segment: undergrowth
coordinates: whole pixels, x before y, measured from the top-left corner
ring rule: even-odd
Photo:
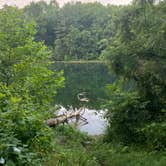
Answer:
[[[80,132],[71,126],[60,126],[54,129],[54,152],[50,156],[47,162],[44,163],[44,166],[165,166],[166,160],[166,152],[149,151],[145,149],[134,147],[124,146],[119,144],[113,143],[106,143],[103,138],[103,136],[95,137],[89,136],[85,133]]]

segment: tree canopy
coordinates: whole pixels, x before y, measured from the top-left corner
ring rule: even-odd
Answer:
[[[125,91],[122,84],[114,84],[109,87],[111,96],[115,96],[110,107],[110,121],[113,133],[111,132],[117,139],[121,139],[121,141],[132,142],[147,141],[147,144],[152,147],[158,149],[165,148],[165,144],[163,141],[164,135],[161,134],[165,127],[166,91],[166,78],[165,74],[166,68],[166,58],[165,54],[166,48],[166,21],[165,23],[166,16],[165,12],[166,0],[158,4],[150,7],[148,2],[143,8],[139,4],[135,4],[126,8],[120,17],[119,16],[118,32],[110,45],[105,52],[105,56],[109,59],[112,68],[117,74],[121,75],[123,79],[132,80],[136,81],[136,89],[133,91]],[[115,112],[114,116],[112,118],[112,112]]]
[[[90,3],[84,4],[80,2],[74,3],[67,3],[64,7],[60,8],[54,3],[48,4],[42,1],[37,3],[32,3],[24,9],[25,16],[29,18],[33,18],[37,22],[38,32],[36,36],[36,40],[44,41],[47,45],[53,49],[53,60],[77,60],[82,59],[87,60],[98,59],[101,53],[107,46],[110,40],[110,38],[114,36],[116,32],[116,28],[113,23],[113,20],[116,18],[121,7],[110,6],[106,7],[98,3]]]

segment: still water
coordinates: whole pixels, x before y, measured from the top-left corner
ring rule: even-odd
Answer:
[[[81,116],[87,120],[85,121],[84,121],[80,119],[77,123],[74,117],[73,119],[72,119],[68,122],[71,123],[75,124],[80,131],[85,132],[89,135],[99,135],[104,134],[104,133],[106,129],[107,123],[106,119],[104,119],[104,111],[98,111],[90,109],[85,109],[85,111],[83,115]],[[59,115],[64,114],[62,113],[66,113],[66,109],[63,107],[61,107],[61,109],[59,113]]]
[[[96,112],[96,110],[90,110],[88,109],[85,111],[84,118],[86,118],[88,123],[85,125],[80,125],[77,127],[81,130],[80,131],[86,132],[90,135],[100,135],[104,133],[107,125],[107,123],[106,119],[103,118],[103,116],[104,112],[102,111],[98,112],[100,113]]]
[[[78,124],[78,128],[82,131],[86,132],[90,135],[98,135],[103,134],[107,124],[106,120],[103,117],[103,111],[100,111],[101,107],[108,98],[105,87],[109,84],[113,82],[117,79],[117,77],[111,73],[109,71],[105,63],[63,63],[65,62],[59,63],[58,61],[53,67],[58,71],[64,70],[65,82],[65,86],[62,90],[61,88],[55,98],[55,104],[64,106],[63,107],[63,109],[59,112],[64,111],[64,109],[68,110],[71,106],[75,109],[79,109],[83,106],[82,103],[78,100],[77,96],[79,93],[86,92],[86,96],[89,100],[89,102],[84,106],[87,108],[83,116],[83,117],[87,119],[87,124],[82,125],[84,124],[80,120]]]

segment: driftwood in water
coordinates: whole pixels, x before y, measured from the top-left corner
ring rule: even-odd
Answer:
[[[76,122],[80,121],[78,120],[80,119],[85,122],[86,125],[88,123],[86,118],[85,118],[80,115],[83,115],[85,111],[85,104],[80,110],[76,111],[69,112],[65,114],[63,114],[55,118],[48,119],[46,123],[51,127],[53,127],[57,125],[57,124],[64,123],[62,124],[67,123],[68,123],[68,119],[74,118],[74,117],[76,118]],[[78,100],[83,103],[87,103],[90,101],[88,100],[90,99],[86,98],[85,94],[86,96],[86,92],[81,92],[83,93],[79,93],[77,96]]]
[[[54,127],[58,124],[62,123],[65,124],[63,123],[68,123],[68,119],[74,118],[75,116],[77,122],[79,120],[81,115],[80,116],[80,111],[76,111],[72,112],[69,112],[65,114],[63,114],[55,118],[48,119],[46,123],[49,125],[47,126]]]

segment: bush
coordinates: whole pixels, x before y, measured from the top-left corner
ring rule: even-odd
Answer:
[[[1,98],[0,96],[1,105],[0,114],[0,127],[1,125],[0,134],[0,156],[5,160],[7,165],[34,165],[39,162],[41,157],[51,151],[52,147],[51,145],[52,139],[53,134],[51,129],[44,123],[45,116],[38,112],[31,110],[32,103],[27,103],[19,98],[14,97],[10,91],[10,89],[5,86],[0,85],[0,90]]]
[[[50,156],[50,160],[45,163],[46,166],[50,165],[51,166],[62,166],[60,165],[69,166],[77,165],[80,166],[98,166],[98,164],[95,157],[94,158],[92,153],[90,153],[90,149],[89,149],[92,145],[93,141],[94,140],[86,135],[88,134],[82,133],[74,127],[69,125],[67,126],[57,126],[54,131],[54,151]]]
[[[140,130],[140,133],[144,134],[146,138],[146,143],[149,149],[164,150],[166,150],[166,140],[165,142],[166,134],[166,123],[164,122],[160,122],[162,123],[157,122],[157,123],[154,122],[150,124],[145,126],[145,127]]]
[[[109,122],[108,135],[109,139],[115,140],[126,144],[133,143],[138,143],[142,139],[137,130],[143,126],[145,122],[148,118],[148,111],[146,110],[146,106],[147,102],[141,102],[141,101],[137,93],[129,90],[124,90],[121,85],[122,85],[123,81],[120,81],[110,85],[107,87],[109,95],[110,95],[110,100],[107,104],[106,107],[110,109],[107,113],[106,117],[108,118]]]
[[[34,23],[30,23],[24,19],[22,11],[16,8],[10,7],[5,7],[0,10],[0,42],[2,46],[0,49],[0,111],[0,158],[2,161],[6,161],[6,165],[12,166],[17,165],[17,166],[28,165],[40,165],[45,155],[45,159],[48,153],[52,151],[52,141],[53,133],[51,129],[45,124],[45,120],[48,118],[49,114],[47,110],[49,110],[54,97],[57,91],[63,84],[63,77],[61,73],[55,73],[48,68],[51,63],[50,58],[50,52],[46,46],[41,42],[34,42],[34,36],[36,31]]]
[[[142,99],[139,93],[125,89],[121,86],[125,84],[121,80],[117,82],[108,86],[108,92],[111,96],[109,101],[106,107],[110,109],[109,110],[106,115],[109,121],[109,127],[108,127],[106,140],[118,141],[122,143],[127,145],[130,144],[136,144],[147,148],[150,150],[165,150],[166,145],[164,140],[166,136],[164,132],[166,128],[164,120],[165,115],[165,111],[163,110],[159,111],[157,110],[160,116],[155,116],[154,118],[154,113],[155,112],[150,110],[149,107],[151,103],[150,101],[146,101]]]

